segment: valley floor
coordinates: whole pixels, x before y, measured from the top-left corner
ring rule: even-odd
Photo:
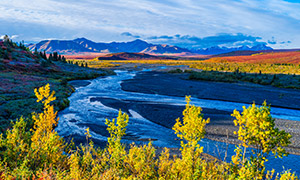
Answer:
[[[273,107],[282,107],[292,109],[300,109],[300,90],[277,88],[270,86],[265,86],[249,83],[228,83],[201,81],[194,81],[188,80],[188,74],[173,74],[157,71],[151,71],[149,72],[142,72],[137,74],[134,79],[123,81],[121,85],[123,90],[128,91],[155,94],[177,96],[181,96],[190,95],[197,98],[236,102],[251,104],[251,103],[262,104],[264,100]],[[136,102],[120,102],[115,99],[108,98],[108,99],[100,101],[107,106],[115,108],[122,108],[124,110],[132,109],[139,113],[144,117],[154,122],[170,128],[176,123],[175,119],[182,116],[182,111],[185,107],[167,105],[153,104],[148,104]],[[203,108],[204,118],[211,118],[211,122],[206,126],[206,138],[219,141],[228,142],[234,144],[239,144],[237,136],[233,134],[233,131],[237,130],[233,123],[233,117],[231,117],[232,112],[223,111],[214,109]],[[300,121],[276,119],[276,124],[279,129],[283,129],[292,135],[292,143],[288,149],[289,152],[295,154],[300,154]],[[153,111],[156,113],[147,113]]]

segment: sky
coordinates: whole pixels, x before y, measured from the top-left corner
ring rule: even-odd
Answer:
[[[0,36],[7,34],[15,41],[36,42],[47,39],[63,39],[68,40],[83,37],[97,42],[130,41],[137,39],[141,39],[153,44],[166,44],[175,45],[188,48],[205,48],[215,46],[220,46],[235,47],[244,45],[253,46],[259,44],[265,44],[273,48],[280,49],[300,48],[300,0],[0,0]]]

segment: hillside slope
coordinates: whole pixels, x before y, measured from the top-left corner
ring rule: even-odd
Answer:
[[[205,61],[206,62],[225,62],[244,63],[284,63],[299,64],[300,62],[300,51],[293,51],[289,52],[269,52],[263,53],[263,52],[255,54],[249,55],[232,56],[224,57],[217,57],[211,58]]]
[[[42,86],[48,83],[52,86],[50,87],[57,92],[57,97],[56,106],[58,109],[62,109],[69,105],[67,97],[72,93],[73,89],[67,82],[68,80],[77,79],[86,79],[108,74],[108,72],[103,70],[97,70],[80,67],[62,62],[45,59],[38,53],[33,53],[27,49],[24,45],[13,43],[11,40],[7,39],[0,42],[0,125],[1,123],[0,131],[1,131],[10,125],[10,120],[14,120],[22,115],[26,116],[32,112],[32,110],[39,111],[41,107],[37,106],[36,100],[34,96],[34,88]]]

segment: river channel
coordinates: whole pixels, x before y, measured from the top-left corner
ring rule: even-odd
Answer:
[[[86,85],[76,87],[76,91],[69,97],[70,102],[70,106],[59,113],[59,122],[56,131],[62,136],[66,138],[74,138],[75,142],[85,142],[85,130],[88,126],[94,142],[100,146],[104,146],[107,139],[108,134],[106,130],[105,120],[116,118],[118,114],[119,109],[106,106],[101,101],[101,99],[115,99],[121,102],[136,102],[156,105],[157,104],[163,105],[182,106],[186,105],[184,97],[180,97],[132,92],[123,91],[120,85],[122,81],[133,78],[137,72],[133,71],[127,71],[115,70],[117,75],[113,76],[103,77],[91,80],[83,81]],[[129,115],[129,123],[127,127],[126,135],[123,140],[124,144],[134,142],[138,144],[147,142],[150,138],[155,146],[166,147],[179,147],[180,143],[177,139],[173,130],[150,121],[134,110],[129,108],[127,111]],[[296,171],[299,176],[300,170],[299,166],[300,160],[300,156],[296,155],[290,155],[281,159],[277,159],[270,157],[266,165],[268,170],[273,168],[278,172],[289,169]],[[207,139],[203,139],[200,145],[204,146],[204,152],[223,159],[226,150],[228,152],[228,156],[227,160],[230,161],[230,157],[234,154],[235,145],[227,144]],[[242,106],[247,104],[233,102],[229,102],[192,98],[192,104],[205,108],[211,108],[231,112],[235,109],[242,110]],[[300,111],[291,109],[279,108],[272,108],[272,117],[291,120],[300,120]]]

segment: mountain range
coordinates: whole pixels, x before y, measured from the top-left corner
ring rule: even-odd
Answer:
[[[78,38],[73,40],[45,40],[40,42],[36,44],[31,44],[27,46],[32,51],[36,49],[39,51],[45,51],[49,53],[55,51],[64,54],[80,53],[87,52],[110,53],[128,52],[135,53],[161,54],[169,53],[171,54],[187,52],[191,52],[187,49],[174,46],[162,44],[156,45],[143,41],[138,39],[130,42],[121,42],[101,43],[97,43],[92,41],[85,38]]]
[[[209,48],[201,49],[192,49],[191,51],[195,53],[206,55],[219,54],[227,53],[235,51],[260,51],[273,50],[272,48],[267,46],[264,44],[259,44],[252,47],[247,46],[233,47],[232,48],[224,47],[214,46]]]
[[[90,53],[118,53],[123,52],[136,53],[159,54],[178,54],[182,53],[187,54],[205,54],[205,55],[226,53],[234,51],[240,51],[244,50],[253,51],[272,50],[273,49],[263,44],[258,45],[253,47],[243,46],[235,48],[219,47],[217,46],[204,49],[191,49],[183,48],[176,46],[164,44],[152,44],[142,40],[138,39],[128,42],[121,42],[101,43],[97,43],[92,41],[85,38],[78,38],[73,40],[44,40],[38,43],[34,44],[29,44],[28,47],[32,52],[36,49],[39,51],[45,51],[48,53],[53,52],[57,52],[61,54],[67,54]]]

